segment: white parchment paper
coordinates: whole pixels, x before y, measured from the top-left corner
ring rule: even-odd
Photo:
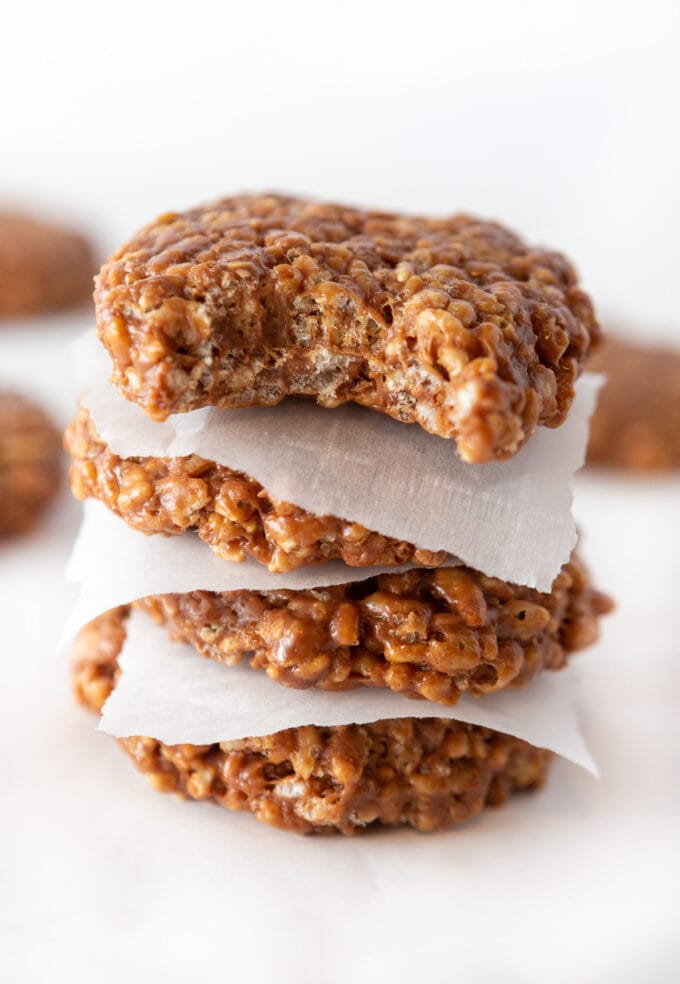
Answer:
[[[484,726],[521,738],[538,747],[547,748],[597,775],[597,769],[579,727],[577,674],[573,667],[560,673],[543,672],[525,688],[476,698],[463,694],[455,707],[448,708],[422,700],[410,700],[386,690],[367,688],[333,694],[312,688],[300,692],[271,682],[264,672],[250,669],[246,663],[230,668],[200,656],[191,646],[170,641],[164,629],[143,613],[133,610],[128,623],[128,636],[120,659],[121,677],[103,709],[99,729],[118,737],[143,734],[170,744],[185,743],[204,744],[266,734],[307,724],[329,726],[402,717],[441,717]]]
[[[182,593],[194,590],[221,591],[247,590],[302,589],[364,580],[382,573],[394,573],[414,566],[351,568],[337,560],[284,573],[272,573],[264,566],[249,558],[239,564],[218,559],[194,533],[167,537],[160,535],[146,536],[135,530],[97,501],[89,500],[84,504],[84,518],[66,569],[66,580],[80,585],[80,592],[63,632],[60,647],[75,635],[84,624],[107,610],[151,594]]]
[[[318,514],[332,514],[430,550],[445,550],[486,574],[547,591],[577,541],[572,512],[572,475],[583,464],[589,420],[602,379],[587,373],[577,383],[577,395],[565,425],[553,431],[542,427],[513,459],[481,466],[461,463],[451,442],[355,405],[325,411],[310,401],[288,400],[276,407],[239,410],[203,409],[173,416],[163,423],[151,421],[138,406],[123,399],[109,384],[110,362],[93,332],[88,332],[77,342],[76,353],[83,399],[103,440],[120,456],[185,456],[193,453],[243,472],[260,482],[272,495]]]

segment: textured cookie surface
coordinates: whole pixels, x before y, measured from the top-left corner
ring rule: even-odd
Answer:
[[[579,288],[569,262],[557,253],[530,248],[502,226],[464,216],[436,219],[370,212],[269,194],[230,198],[182,213],[164,215],[135,235],[103,265],[95,295],[98,333],[113,358],[113,382],[127,398],[137,402],[154,418],[207,405],[234,407],[277,404],[288,394],[311,397],[328,408],[353,401],[454,440],[464,461],[481,462],[513,456],[539,424],[554,427],[563,422],[574,396],[574,381],[600,332],[589,300]]]
[[[47,502],[52,498],[59,484],[61,471],[61,441],[58,433],[45,413],[37,406],[15,393],[0,392],[0,537],[26,532],[35,524]]]
[[[318,516],[289,503],[275,499],[258,482],[243,474],[199,457],[163,458],[154,457],[122,458],[114,454],[99,437],[86,410],[80,409],[64,440],[71,455],[70,481],[77,499],[97,498],[134,528],[146,533],[180,534],[192,530],[226,561],[243,561],[248,554],[274,572],[283,572],[337,558],[354,567],[402,565],[411,562],[433,567],[445,562],[446,551],[434,553],[367,529],[361,525],[332,516]]]
[[[606,373],[608,377],[591,424],[588,458],[589,463],[639,472],[663,472],[680,468],[680,349],[647,348],[610,338],[589,364],[589,368]]]
[[[432,831],[470,820],[488,806],[501,806],[512,792],[538,788],[545,780],[551,755],[518,739],[483,728],[446,720],[404,718],[370,724],[329,727],[308,726],[222,744],[169,746],[147,737],[122,738],[119,742],[155,790],[176,793],[197,800],[211,800],[231,810],[250,810],[258,820],[299,833],[354,833],[372,825],[409,825],[421,831]],[[75,654],[74,683],[77,700],[92,710],[99,712],[118,679],[118,656],[125,637],[125,612],[119,609],[91,623],[79,636]]]
[[[86,303],[92,296],[95,262],[90,245],[78,234],[43,221],[19,214],[0,212],[0,316],[16,316],[62,310]]]
[[[487,577],[465,566],[413,570],[338,586],[310,590],[246,591],[222,593],[199,591],[146,598],[136,603],[168,627],[171,637],[190,643],[204,656],[233,666],[246,656],[254,669],[264,670],[273,681],[295,688],[347,689],[358,686],[375,686],[449,705],[455,704],[463,690],[476,695],[526,684],[538,671],[563,668],[571,653],[592,643],[597,636],[599,616],[609,609],[610,601],[592,588],[584,568],[575,558],[561,570],[549,595]]]

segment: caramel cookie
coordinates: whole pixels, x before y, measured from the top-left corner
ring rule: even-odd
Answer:
[[[0,391],[0,537],[27,531],[34,525],[48,502],[57,490],[61,474],[61,438],[48,417],[40,408],[17,394]]]
[[[590,370],[606,372],[607,380],[592,421],[587,461],[592,464],[644,473],[671,471],[680,468],[680,349],[647,348],[610,338],[589,364]]]
[[[148,737],[119,738],[120,744],[154,789],[197,800],[210,800],[231,810],[249,810],[260,821],[298,833],[354,833],[374,825],[409,825],[421,831],[432,831],[461,823],[478,815],[485,807],[502,805],[513,792],[539,788],[545,781],[552,754],[518,739],[485,728],[447,720],[402,718],[362,725],[293,728],[267,736],[200,746],[185,744],[169,746]],[[117,682],[119,653],[125,638],[125,610],[119,609],[96,620],[84,629],[77,642],[73,684],[78,701],[98,713]]]
[[[353,401],[454,440],[462,459],[472,463],[508,458],[517,452],[539,425],[555,427],[563,422],[574,398],[574,382],[600,333],[589,299],[579,287],[570,263],[558,253],[531,248],[503,226],[462,215],[438,219],[374,212],[277,195],[243,196],[183,212],[163,215],[118,250],[101,269],[95,294],[98,333],[113,359],[113,384],[155,419],[209,405],[227,408],[277,404],[288,395],[308,396],[327,408]]]
[[[171,638],[191,644],[205,657],[231,666],[246,658],[253,669],[264,670],[273,681],[297,689],[345,690],[359,686],[383,687],[410,697],[421,697],[445,705],[454,705],[463,691],[478,695],[525,685],[537,672],[564,668],[572,653],[591,644],[597,638],[599,617],[612,607],[608,598],[594,590],[581,563],[573,557],[554,581],[550,594],[514,585],[484,575],[465,566],[411,570],[332,587],[302,590],[214,592],[203,591],[147,597],[134,603],[167,627]]]
[[[54,312],[84,304],[91,298],[96,265],[90,244],[77,233],[24,215],[0,212],[0,315],[5,317]]]

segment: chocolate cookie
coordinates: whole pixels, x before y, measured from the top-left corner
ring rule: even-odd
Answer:
[[[249,810],[262,822],[299,833],[354,833],[373,825],[409,825],[421,831],[431,831],[461,823],[479,814],[485,807],[502,805],[513,792],[538,788],[544,783],[552,754],[518,739],[481,727],[445,720],[403,718],[363,725],[294,728],[271,735],[209,745],[167,745],[147,737],[120,738],[120,744],[154,789],[198,800],[211,800],[232,810]],[[84,629],[77,642],[74,681],[77,700],[97,713],[116,684],[119,652],[125,637],[125,611],[120,609],[96,620]]]
[[[58,311],[84,304],[91,298],[96,265],[90,244],[78,234],[47,222],[19,214],[0,212],[0,316],[17,316]]]
[[[462,459],[474,463],[506,458],[517,452],[539,425],[555,427],[564,421],[574,396],[574,382],[600,333],[589,298],[579,289],[573,269],[560,254],[531,248],[502,226],[465,216],[437,219],[372,212],[275,195],[231,197],[188,212],[164,214],[118,250],[102,268],[95,293],[98,333],[113,358],[113,382],[125,397],[140,404],[154,419],[208,405],[235,407],[278,404],[287,394],[310,397],[327,408],[353,401],[454,440]]]
[[[45,413],[38,407],[15,393],[0,392],[0,537],[25,532],[34,525],[59,485],[61,470],[61,438]]]

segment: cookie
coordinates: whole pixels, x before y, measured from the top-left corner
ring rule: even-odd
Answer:
[[[91,299],[96,266],[91,245],[78,234],[47,222],[19,214],[0,212],[0,315],[5,317],[54,312],[86,304]]]
[[[59,486],[61,474],[61,438],[45,413],[33,403],[14,393],[0,392],[0,537],[26,532],[33,527]]]
[[[358,524],[332,516],[318,516],[292,504],[276,499],[251,477],[195,455],[177,458],[147,457],[120,458],[99,437],[87,411],[82,407],[65,435],[65,445],[71,456],[70,479],[73,494],[80,499],[91,497],[102,502],[132,527],[146,533],[180,534],[192,530],[224,560],[243,561],[247,554],[276,573],[339,558],[350,567],[387,566],[415,563],[430,567],[444,563],[447,551],[431,552],[369,530]]]
[[[601,394],[597,409],[592,420],[587,460],[589,464],[643,473],[666,472],[680,468],[680,350],[645,347],[610,338],[589,364],[590,369],[607,373],[607,382]]]
[[[327,408],[353,401],[453,440],[463,460],[478,463],[511,457],[540,425],[555,427],[563,423],[574,397],[574,382],[600,333],[590,301],[579,287],[571,264],[558,253],[534,249],[498,224],[464,216],[437,219],[373,212],[276,195],[243,196],[183,212],[163,215],[118,250],[101,269],[95,294],[98,333],[113,359],[112,381],[121,392],[155,419],[209,405],[226,408],[277,404],[288,395],[308,396]]]
[[[210,800],[231,810],[249,810],[260,821],[298,833],[354,833],[375,825],[409,825],[421,831],[432,831],[462,823],[480,814],[485,807],[502,805],[513,792],[535,789],[544,784],[552,754],[489,729],[448,720],[403,718],[363,725],[293,728],[267,736],[209,745],[167,745],[145,736],[119,739],[120,744],[154,789],[197,800]],[[119,609],[96,620],[84,629],[77,642],[73,684],[78,701],[97,713],[117,682],[119,652],[125,637],[125,611]]]
[[[597,638],[599,617],[612,607],[608,599],[592,588],[587,573],[575,557],[561,571],[548,594],[487,577],[467,567],[418,568],[343,585],[304,590],[214,592],[204,591],[153,596],[135,602],[167,628],[171,638],[192,644],[203,656],[232,666],[246,658],[253,669],[264,670],[272,680],[287,687],[344,690],[359,686],[383,687],[410,697],[421,697],[445,705],[454,705],[464,690],[478,696],[508,687],[521,687],[540,671],[562,669],[572,653],[589,645]]]

